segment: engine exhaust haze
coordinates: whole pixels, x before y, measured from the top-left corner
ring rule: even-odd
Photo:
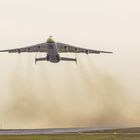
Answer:
[[[125,90],[122,85],[116,77],[108,73],[102,71],[96,67],[89,56],[85,61],[81,57],[78,66],[73,63],[68,63],[62,62],[56,65],[45,62],[35,65],[32,62],[30,54],[25,62],[22,58],[18,59],[17,63],[9,79],[9,86],[10,90],[9,95],[9,99],[6,103],[2,112],[3,119],[5,123],[5,128],[31,128],[66,127],[116,127],[129,126],[133,124],[129,121],[132,115],[128,110],[128,105],[129,99],[126,97]],[[137,121],[137,117],[133,120]],[[62,67],[60,66],[65,65]]]

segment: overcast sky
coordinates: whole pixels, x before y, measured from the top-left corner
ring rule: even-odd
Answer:
[[[140,0],[68,0],[11,0],[13,1],[5,0],[0,0],[0,49],[5,49],[23,47],[38,43],[45,42],[49,35],[52,35],[56,41],[62,42],[81,47],[94,49],[101,50],[113,51],[115,53],[112,55],[108,54],[94,55],[90,55],[90,58],[93,62],[95,66],[103,73],[107,73],[114,76],[127,93],[129,99],[131,98],[134,102],[140,102],[140,96],[139,94],[140,90],[139,86],[140,80],[140,53],[139,55],[140,49]],[[4,108],[10,94],[9,80],[12,75],[19,57],[18,55],[3,53],[5,54],[0,54],[1,76],[0,82],[1,88],[1,109]],[[66,64],[63,62],[54,66],[46,63],[42,64],[49,66],[51,78],[55,80],[53,76],[54,69],[59,69],[61,77],[66,69]],[[24,54],[26,55],[21,55],[22,59],[23,67],[21,64],[21,73],[27,73],[25,72],[28,54]],[[32,60],[30,63],[33,69],[38,69],[39,65],[35,67],[34,64],[34,59],[35,55],[31,55]],[[87,59],[87,56],[83,54],[79,56],[83,61]],[[16,125],[10,124],[9,125],[10,120],[5,127],[16,127]],[[69,64],[69,67],[75,68],[74,64]],[[18,126],[22,127],[23,124],[18,123],[17,127]],[[140,104],[137,104],[138,109]],[[1,119],[7,122],[2,117]],[[67,70],[68,73],[72,72]],[[2,102],[6,102],[5,104]]]

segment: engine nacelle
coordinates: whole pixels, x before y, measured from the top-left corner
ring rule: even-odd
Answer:
[[[78,52],[78,48],[75,48],[75,52],[77,53]]]
[[[20,49],[18,49],[18,54],[20,54]]]
[[[66,46],[64,46],[64,49],[67,53],[68,51],[68,47]]]
[[[85,53],[88,54],[89,54],[89,50],[85,50]]]

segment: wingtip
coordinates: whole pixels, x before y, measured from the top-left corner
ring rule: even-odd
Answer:
[[[9,52],[6,50],[0,50],[0,52]]]
[[[113,54],[113,52],[105,52],[103,53],[108,53]]]

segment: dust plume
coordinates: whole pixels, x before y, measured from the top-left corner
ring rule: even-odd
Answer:
[[[23,72],[26,72],[22,70],[24,69],[21,58],[22,57],[18,58],[16,66],[14,70],[13,71],[10,81],[10,87],[11,91],[10,96],[11,98],[5,110],[5,114],[9,117],[7,117],[8,119],[7,121],[11,123],[12,122],[14,123],[11,125],[15,124],[14,127],[20,123],[23,124],[23,128],[25,123],[30,123],[30,120],[35,120],[35,118],[39,115],[40,111],[39,111],[41,107],[39,102],[36,96],[35,95],[35,89],[33,83],[31,83],[31,79],[32,75],[30,71],[30,67],[32,66],[28,65],[27,68],[27,74]],[[30,64],[30,59],[28,59],[29,61],[28,63]]]
[[[102,72],[94,66],[93,62],[88,56],[88,58],[85,63],[81,58],[80,62],[79,67],[80,76],[83,80],[82,79],[83,83],[86,93],[85,91],[86,96],[85,97],[84,102],[86,102],[86,107],[85,114],[87,114],[85,118],[82,119],[80,123],[84,121],[86,125],[99,127],[107,127],[107,126],[111,127],[120,126],[124,125],[125,121],[124,113],[123,113],[125,109],[125,103],[128,101],[125,101],[124,89],[121,86],[115,77],[115,76],[112,75],[105,72]]]
[[[124,89],[120,84],[118,79],[114,76],[105,72],[103,72],[96,67],[91,60],[90,57],[84,61],[81,57],[78,66],[73,63],[60,62],[60,64],[52,64],[45,62],[39,64],[35,66],[32,62],[33,61],[31,56],[29,56],[25,62],[21,59],[18,60],[10,79],[10,87],[11,91],[10,96],[10,100],[5,108],[5,118],[8,126],[12,128],[27,128],[60,127],[115,127],[119,127],[127,125],[126,119],[126,115],[124,113],[126,108],[125,103],[127,106],[127,100],[125,100]]]

